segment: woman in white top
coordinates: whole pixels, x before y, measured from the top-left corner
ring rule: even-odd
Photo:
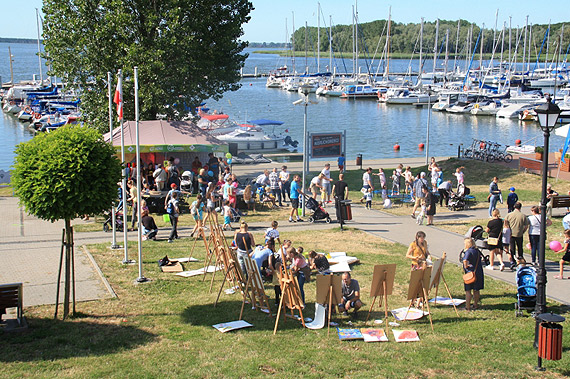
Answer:
[[[530,224],[528,231],[531,248],[532,265],[537,265],[537,256],[539,244],[541,224],[541,219],[540,210],[538,206],[533,206],[531,209],[531,215],[527,216]],[[551,220],[547,218],[546,221],[546,226],[550,226],[552,224]]]

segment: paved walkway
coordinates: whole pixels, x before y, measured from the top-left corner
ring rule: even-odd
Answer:
[[[55,304],[55,298],[63,222],[49,223],[27,215],[20,209],[15,198],[0,197],[0,208],[3,214],[4,224],[0,231],[0,258],[3,263],[0,267],[0,283],[24,282],[24,306]],[[349,227],[354,227],[387,240],[407,245],[412,241],[417,230],[425,230],[431,253],[438,258],[445,251],[450,262],[457,263],[459,253],[463,246],[463,236],[434,227],[418,226],[410,216],[397,216],[381,211],[369,211],[359,204],[354,204],[353,209],[354,220],[348,223]],[[110,233],[98,232],[80,233],[76,231],[75,236],[77,300],[92,300],[114,296],[106,286],[95,265],[82,246],[93,243],[110,243]],[[547,296],[551,299],[570,305],[570,281],[563,281],[552,279],[558,268],[558,262],[547,262],[548,277]],[[440,213],[436,216],[435,221],[465,219],[487,219],[487,209],[480,209],[456,212]],[[365,161],[363,166],[384,167],[396,166],[400,162],[406,165],[417,166],[425,164],[425,158],[400,159]],[[272,163],[266,165],[244,166],[235,167],[239,176],[258,174],[264,168],[280,167],[281,163]],[[515,274],[509,271],[500,272],[496,270],[484,272],[489,276],[513,284],[515,283]],[[300,230],[307,227],[307,223],[299,224],[282,223],[279,230]],[[316,223],[311,225],[311,229],[325,229],[339,224]],[[301,162],[287,163],[291,170],[301,170]],[[251,224],[254,229],[267,227],[266,223]],[[181,227],[182,235],[188,235],[189,227]],[[130,232],[129,240],[136,240],[136,232]],[[122,237],[118,235],[119,243],[123,242]],[[334,215],[334,209],[329,209],[330,213]]]

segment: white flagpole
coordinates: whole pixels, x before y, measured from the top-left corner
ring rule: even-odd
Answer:
[[[144,277],[142,263],[142,235],[141,212],[141,165],[140,154],[139,131],[139,111],[138,88],[138,67],[134,66],[134,82],[135,104],[136,141],[136,159],[137,181],[137,219],[138,228],[137,232],[138,236],[138,263],[139,275],[136,282],[145,282],[149,280]]]
[[[108,86],[109,108],[109,121],[110,139],[111,147],[113,144],[113,124],[112,101],[113,103],[112,89],[111,72],[107,72]],[[119,248],[116,242],[116,210],[114,204],[111,209],[112,225],[112,240],[111,249],[115,249]]]
[[[130,264],[135,262],[128,259],[128,234],[127,211],[127,192],[126,190],[127,184],[125,156],[124,133],[123,117],[121,112],[119,115],[119,122],[121,130],[121,160],[123,165],[122,192],[122,196],[123,204],[122,208],[123,218],[123,226],[124,248],[124,255],[123,264]],[[118,89],[121,94],[121,107],[123,106],[122,91],[122,70],[118,70]]]

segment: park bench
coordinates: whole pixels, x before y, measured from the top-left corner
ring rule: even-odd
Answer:
[[[566,208],[570,207],[570,195],[559,195],[557,196],[553,196],[552,199],[552,208]]]
[[[16,320],[20,329],[26,327],[26,322],[23,316],[23,302],[22,297],[23,293],[22,288],[23,288],[22,283],[14,283],[10,284],[4,284],[0,285],[0,310],[4,311],[9,308],[17,308]]]

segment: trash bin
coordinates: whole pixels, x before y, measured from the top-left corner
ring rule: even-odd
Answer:
[[[351,204],[349,203],[341,202],[341,214],[343,221],[352,220]]]
[[[542,322],[539,327],[538,354],[542,359],[551,360],[560,360],[562,351],[562,334],[563,328],[560,324],[549,322]]]
[[[356,165],[361,167],[359,168],[362,169],[362,154],[357,154],[356,161]]]

